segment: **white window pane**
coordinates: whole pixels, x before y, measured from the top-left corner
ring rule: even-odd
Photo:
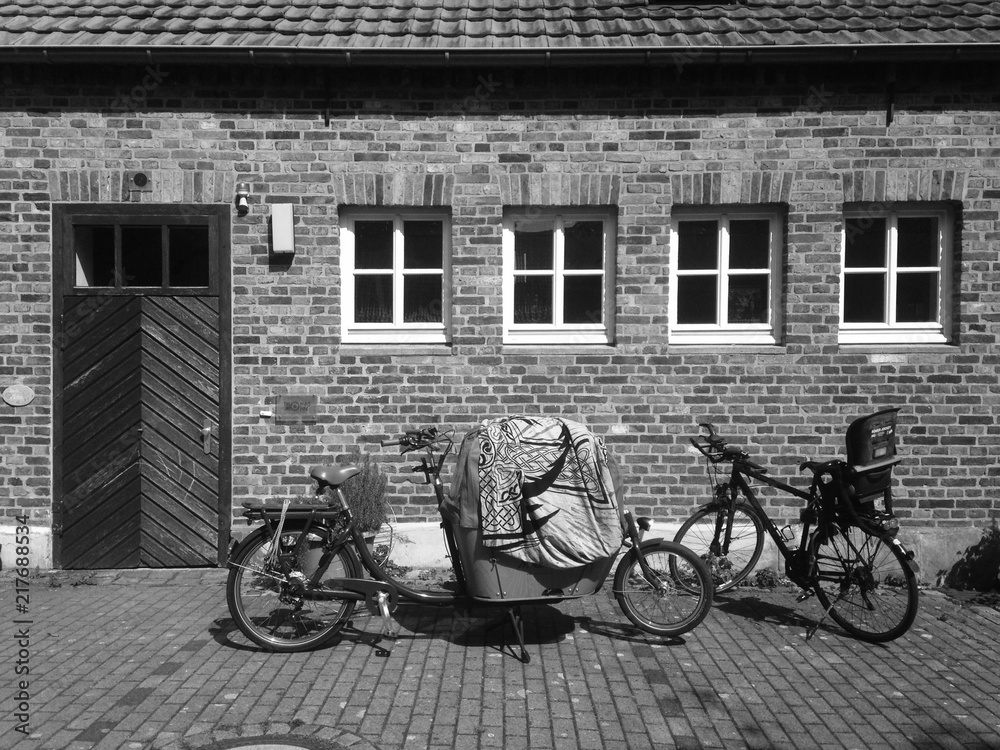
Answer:
[[[718,221],[682,221],[678,223],[678,270],[706,270],[718,268]]]
[[[938,274],[931,272],[926,273],[907,273],[899,274],[897,280],[896,313],[896,321],[901,323],[924,322],[935,322],[937,317],[937,296]]]
[[[881,268],[886,266],[886,219],[882,217],[865,217],[847,218],[845,224],[846,243],[845,254],[845,266],[851,268]]]
[[[742,269],[768,269],[770,260],[770,221],[766,219],[749,219],[745,220],[731,220],[729,224],[730,245],[729,254],[729,264],[731,268]]]
[[[392,323],[393,289],[393,277],[387,274],[355,276],[355,323]]]
[[[577,221],[575,222],[566,222],[564,230],[565,256],[564,265],[566,269],[576,270],[580,269],[601,270],[604,265],[604,232],[603,221]]]
[[[568,276],[564,280],[563,323],[568,324],[600,324],[603,320],[603,276]]]
[[[365,221],[356,221],[354,226],[355,234],[355,267],[359,269],[391,269],[393,265],[393,221]]]
[[[678,278],[677,285],[677,323],[682,324],[717,324],[717,280],[715,276],[686,276]]]
[[[728,324],[743,324],[768,323],[768,293],[769,279],[767,275],[761,274],[754,275],[734,275],[729,278],[728,303]]]
[[[442,301],[442,277],[438,275],[412,275],[404,277],[403,285],[404,289],[403,314],[405,323],[432,322],[441,322],[443,310]]]
[[[514,299],[513,320],[515,324],[550,324],[554,323],[553,314],[553,279],[549,276],[521,276],[514,279]]]
[[[403,225],[404,243],[404,268],[413,269],[441,268],[443,256],[443,236],[442,223],[438,221],[405,221]]]
[[[921,267],[936,266],[938,262],[938,219],[934,217],[899,217],[897,227],[897,266],[902,267]]]
[[[514,253],[516,270],[550,270],[554,268],[554,230],[551,222],[545,221],[522,220],[514,222]]]
[[[849,323],[885,323],[885,275],[880,273],[852,273],[844,276],[844,322]]]

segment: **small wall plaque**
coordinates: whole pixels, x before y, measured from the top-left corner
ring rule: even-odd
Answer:
[[[14,407],[20,407],[28,405],[33,400],[35,395],[32,389],[28,386],[16,384],[10,386],[3,391],[2,398],[8,404]]]
[[[307,395],[287,394],[277,396],[275,415],[277,424],[314,424],[317,420],[318,395]]]

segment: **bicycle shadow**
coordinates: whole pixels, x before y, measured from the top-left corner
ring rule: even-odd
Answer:
[[[723,613],[751,621],[761,626],[772,625],[799,628],[807,631],[815,626],[817,620],[803,613],[800,608],[787,605],[785,598],[792,594],[760,594],[751,589],[736,589],[715,595],[714,608]],[[822,632],[837,632],[824,620],[818,629]]]

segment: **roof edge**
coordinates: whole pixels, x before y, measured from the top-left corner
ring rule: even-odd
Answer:
[[[460,67],[491,65],[517,67],[636,65],[674,66],[784,62],[820,62],[841,63],[864,62],[979,61],[1000,60],[1000,43],[952,44],[820,45],[779,45],[759,47],[693,47],[569,48],[457,48],[453,49],[369,48],[344,49],[286,48],[272,46],[211,48],[176,46],[109,47],[103,46],[0,46],[0,63],[52,65],[91,63],[96,64],[188,63],[249,64],[267,66],[393,67],[397,66]]]

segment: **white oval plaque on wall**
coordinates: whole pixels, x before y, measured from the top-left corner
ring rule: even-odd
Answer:
[[[34,398],[34,392],[30,387],[23,385],[11,385],[3,391],[2,396],[3,400],[8,404],[15,407],[27,406]]]

